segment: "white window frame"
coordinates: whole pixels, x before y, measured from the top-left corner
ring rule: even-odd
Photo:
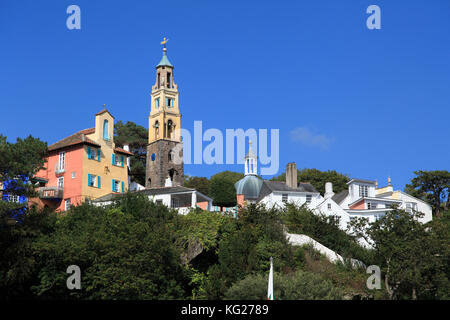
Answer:
[[[283,203],[287,203],[289,198],[289,195],[287,194],[282,194],[282,201]]]
[[[65,169],[65,151],[63,151],[59,153],[58,167],[58,171],[64,171]]]
[[[312,201],[312,195],[308,194],[306,196],[306,203],[311,203]]]
[[[68,199],[65,199],[65,211],[69,210],[71,206],[71,202],[69,197]]]
[[[97,184],[98,178],[97,180],[97,175],[90,174],[92,175],[90,175],[91,181],[89,181],[89,186],[92,187],[98,187]]]
[[[19,196],[14,194],[9,194],[8,198],[8,202],[17,203],[19,203]]]
[[[58,177],[57,180],[57,187],[63,189],[64,187],[64,177]],[[62,181],[62,183],[59,182]]]
[[[362,197],[368,197],[368,186],[364,185],[359,185],[359,196]]]
[[[121,159],[120,155],[116,154],[115,155],[115,164],[113,165],[118,166],[120,167],[121,165]]]

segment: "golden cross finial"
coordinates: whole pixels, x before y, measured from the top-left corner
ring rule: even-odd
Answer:
[[[167,43],[169,39],[167,38],[166,40],[166,37],[164,37],[162,42],[160,43],[165,46],[163,47],[165,48],[166,47],[166,43]]]

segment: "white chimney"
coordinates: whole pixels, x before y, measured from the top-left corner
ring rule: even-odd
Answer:
[[[126,143],[123,147],[124,150],[130,152],[129,145],[127,144]],[[128,155],[127,160],[127,165],[129,169],[131,169],[130,162],[130,158]]]
[[[333,187],[331,182],[326,182],[325,187],[325,193],[324,198],[327,199],[328,199],[334,196]]]

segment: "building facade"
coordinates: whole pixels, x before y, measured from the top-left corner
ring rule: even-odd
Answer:
[[[46,185],[38,189],[39,199],[32,199],[32,203],[36,205],[53,207],[60,211],[68,210],[73,205],[77,205],[86,200],[92,200],[112,192],[117,193],[122,193],[128,190],[128,173],[127,158],[133,154],[121,148],[115,146],[113,133],[114,125],[114,117],[105,109],[95,115],[95,127],[83,130],[76,133],[49,146],[46,169],[39,171],[35,176],[48,181]]]

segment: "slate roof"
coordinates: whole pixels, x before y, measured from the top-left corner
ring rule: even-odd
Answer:
[[[53,151],[67,147],[79,144],[89,144],[95,146],[100,147],[100,145],[85,136],[87,135],[95,132],[95,128],[88,128],[90,129],[85,129],[78,132],[57,142],[53,144],[48,147],[48,151]]]
[[[309,183],[299,183],[297,188],[292,188],[288,186],[285,182],[277,181],[272,181],[264,180],[259,193],[258,202],[266,196],[273,192],[308,192],[317,193],[318,191]]]
[[[332,197],[332,200],[339,204],[348,196],[349,192],[347,189],[336,194]]]
[[[192,188],[188,188],[181,186],[175,186],[171,187],[167,187],[151,188],[132,192],[134,193],[138,193],[146,195],[172,194],[178,193],[189,192],[195,192],[196,190]],[[93,202],[99,202],[110,201],[114,199],[125,195],[122,193],[110,193],[106,195],[93,200]],[[204,195],[201,197],[205,197],[210,198]]]

